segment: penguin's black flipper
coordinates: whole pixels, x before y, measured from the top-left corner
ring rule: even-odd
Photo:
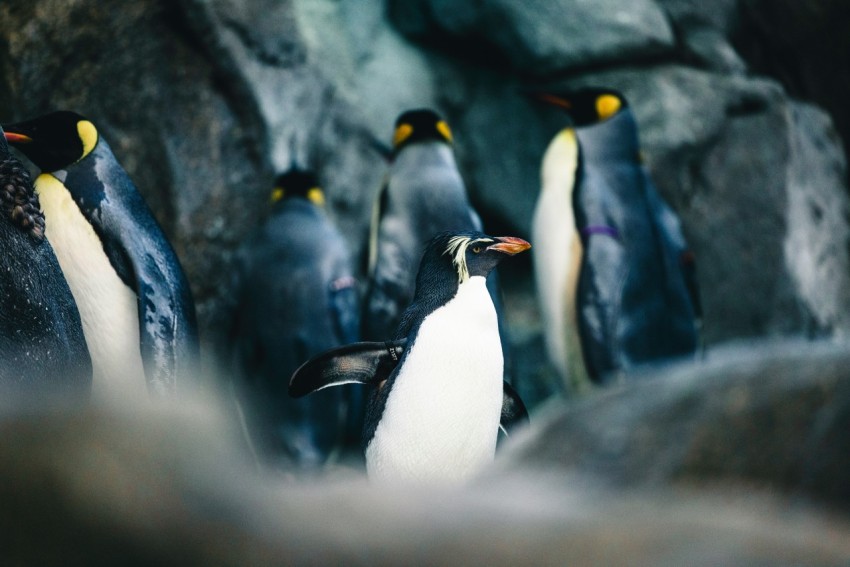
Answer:
[[[522,425],[526,425],[530,422],[528,412],[518,393],[507,382],[503,382],[503,399],[501,412],[499,429],[505,436],[509,436],[512,429],[517,426]]]
[[[166,397],[180,391],[192,391],[196,385],[194,372],[199,358],[199,338],[194,303],[188,282],[175,251],[140,193],[126,172],[118,162],[107,142],[101,138],[88,158],[75,163],[65,171],[64,185],[69,188],[81,211],[99,237],[110,263],[118,276],[137,296],[141,351],[149,392],[156,397]]]
[[[328,387],[346,384],[359,384],[376,385],[387,379],[401,358],[407,339],[388,342],[360,342],[328,350],[311,358],[297,369],[290,378],[289,395],[297,398]]]

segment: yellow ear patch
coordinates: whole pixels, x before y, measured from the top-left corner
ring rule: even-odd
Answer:
[[[436,127],[437,131],[442,135],[447,142],[453,143],[453,138],[451,130],[446,122],[442,120],[437,122]]]
[[[270,196],[270,203],[276,203],[283,199],[285,195],[285,190],[280,187],[275,187],[272,192]]]
[[[603,120],[609,118],[618,112],[622,105],[621,100],[617,96],[609,94],[604,94],[596,98],[596,108],[599,118]]]
[[[410,124],[404,123],[399,125],[396,129],[394,133],[393,142],[394,147],[397,147],[407,139],[408,139],[413,132],[413,128]]]
[[[77,128],[78,134],[83,146],[83,151],[79,159],[81,159],[89,154],[93,150],[97,143],[98,139],[98,133],[96,127],[89,120],[82,120],[77,123]]]
[[[313,187],[307,191],[307,199],[314,204],[318,206],[323,207],[325,203],[325,199],[324,194],[321,188],[317,187]]]

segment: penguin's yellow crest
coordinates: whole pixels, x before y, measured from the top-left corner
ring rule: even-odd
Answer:
[[[413,132],[413,128],[410,124],[402,123],[396,129],[394,133],[393,142],[394,147],[397,147],[410,137]]]
[[[596,98],[596,108],[598,116],[602,120],[608,119],[619,111],[622,105],[620,98],[611,94],[604,94]]]
[[[325,206],[325,199],[324,194],[321,188],[317,187],[313,187],[308,190],[307,195],[307,199],[315,205],[321,207]]]
[[[437,131],[442,135],[447,142],[453,143],[453,138],[451,130],[447,123],[443,120],[437,121],[436,127]]]
[[[87,120],[82,120],[77,123],[77,128],[78,134],[83,146],[83,152],[79,159],[83,158],[89,154],[97,144],[98,138],[98,133],[96,128],[93,123]]]
[[[466,252],[470,245],[480,243],[489,245],[495,241],[488,238],[472,240],[469,236],[454,236],[449,239],[445,253],[450,255],[458,274],[458,279],[459,283],[463,283],[470,278],[466,257]],[[480,252],[476,248],[474,252]]]
[[[284,198],[285,194],[285,190],[281,187],[275,187],[272,192],[270,196],[270,202],[273,204],[278,202]]]

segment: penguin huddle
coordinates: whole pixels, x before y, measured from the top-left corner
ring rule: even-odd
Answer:
[[[520,252],[531,246],[520,239],[491,237],[480,232],[478,218],[468,207],[451,149],[450,129],[430,110],[403,113],[396,123],[392,165],[374,211],[370,244],[370,284],[364,316],[364,342],[332,349],[310,359],[291,376],[290,394],[297,397],[342,384],[364,384],[372,387],[362,438],[368,476],[379,481],[465,481],[494,457],[497,429],[527,421],[527,411],[511,386],[496,377],[505,370],[494,303],[485,290],[486,276],[505,255]],[[624,95],[610,89],[585,89],[569,93],[536,95],[539,100],[565,108],[573,122],[551,141],[542,161],[542,186],[533,220],[534,262],[548,355],[572,394],[584,392],[592,384],[605,384],[635,366],[693,354],[697,347],[701,315],[694,262],[676,215],[655,188],[640,160],[636,123]],[[414,288],[405,283],[412,273],[409,243],[417,239],[417,230],[433,230],[441,215],[460,225],[467,221],[473,228],[439,233],[429,241],[421,258]]]
[[[453,135],[447,123],[431,109],[402,112],[395,123],[390,165],[373,209],[363,301],[346,238],[335,226],[315,173],[294,166],[276,178],[267,218],[238,252],[236,304],[228,336],[231,382],[248,441],[261,463],[274,467],[318,470],[355,445],[370,478],[382,482],[461,482],[472,477],[494,459],[499,434],[528,421],[528,411],[505,375],[508,346],[495,269],[504,259],[532,248],[523,238],[488,236],[468,197],[453,151]],[[0,234],[10,248],[0,280],[4,306],[0,319],[0,386],[44,387],[111,398],[166,397],[193,390],[199,347],[193,299],[175,252],[130,179],[93,123],[78,114],[64,111],[5,126],[0,146]],[[551,142],[542,160],[540,193],[532,224],[533,256],[548,356],[572,394],[608,382],[637,365],[693,354],[698,346],[701,313],[693,259],[677,216],[657,192],[640,160],[636,121],[623,94],[604,88],[534,96],[567,111],[572,121]],[[42,171],[34,182],[6,146],[7,141]]]
[[[541,167],[541,188],[533,219],[535,273],[545,330],[546,346],[551,361],[572,391],[583,391],[590,382],[598,384],[615,379],[618,374],[640,364],[691,355],[697,350],[701,311],[693,258],[675,213],[661,197],[641,162],[636,121],[624,95],[611,89],[587,88],[565,93],[536,93],[535,98],[565,110],[572,120],[572,125],[560,131],[547,148]]]

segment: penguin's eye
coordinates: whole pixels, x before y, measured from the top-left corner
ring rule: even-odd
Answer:
[[[480,246],[476,246],[472,248],[472,252],[476,254],[480,253],[482,249],[482,247]]]

